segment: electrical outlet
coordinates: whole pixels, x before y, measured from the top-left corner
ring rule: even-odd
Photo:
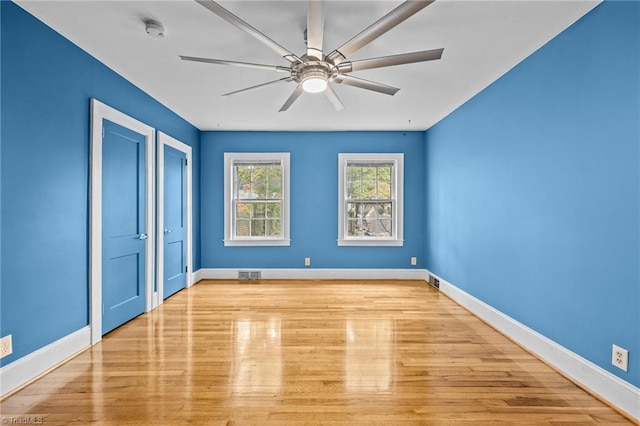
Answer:
[[[304,265],[306,266],[310,266],[311,262],[310,258],[308,257],[307,256],[304,260]]]
[[[612,364],[626,372],[628,368],[628,350],[622,348],[615,345],[613,345],[612,354]]]
[[[415,257],[411,257],[411,265],[415,265],[413,266],[417,265],[417,258]]]
[[[8,335],[0,339],[0,358],[2,358],[11,354],[12,354],[12,335]]]

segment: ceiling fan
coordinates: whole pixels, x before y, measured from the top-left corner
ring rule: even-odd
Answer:
[[[399,88],[355,77],[349,73],[357,71],[441,59],[444,48],[352,61],[346,60],[349,56],[410,17],[433,2],[435,0],[415,1],[406,1],[359,33],[350,40],[327,55],[323,54],[324,16],[324,2],[320,0],[308,0],[306,41],[307,45],[307,53],[301,56],[297,56],[214,1],[210,0],[196,0],[199,4],[258,40],[290,62],[289,66],[269,65],[180,55],[181,60],[276,71],[289,74],[283,78],[223,94],[228,96],[269,85],[292,81],[298,85],[278,112],[287,111],[303,92],[316,93],[322,92],[327,98],[336,110],[342,110],[344,106],[332,88],[331,83],[343,84],[394,96]]]

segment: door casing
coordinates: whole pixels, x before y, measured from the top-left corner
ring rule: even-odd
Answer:
[[[192,148],[188,145],[181,142],[164,133],[159,131],[158,134],[157,151],[157,167],[158,171],[157,190],[158,191],[157,200],[158,209],[157,216],[157,245],[156,249],[157,255],[157,263],[156,273],[157,291],[154,295],[154,305],[157,306],[163,302],[164,296],[164,211],[164,146],[166,145],[184,153],[187,161],[186,174],[186,220],[186,262],[187,266],[186,283],[186,288],[191,287],[193,283],[192,240]]]
[[[90,171],[90,218],[89,283],[90,290],[89,323],[91,330],[91,344],[97,344],[102,338],[102,179],[102,134],[103,120],[105,119],[130,129],[145,136],[146,157],[145,162],[146,189],[145,200],[146,205],[145,226],[148,236],[148,243],[145,258],[145,288],[146,292],[145,307],[146,313],[155,307],[153,302],[155,297],[153,285],[154,281],[154,271],[155,223],[155,150],[155,129],[95,99],[91,99],[91,136]]]

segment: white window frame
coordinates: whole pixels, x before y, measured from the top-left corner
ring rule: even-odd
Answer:
[[[290,153],[224,153],[224,246],[290,246],[290,178]],[[233,164],[237,161],[246,162],[257,161],[271,161],[279,161],[282,165],[282,196],[283,196],[281,208],[282,214],[282,220],[281,225],[282,231],[282,235],[276,238],[272,237],[235,237],[235,217],[233,209],[233,197],[234,175]]]
[[[403,184],[404,176],[403,165],[404,155],[400,153],[341,153],[338,157],[338,169],[339,173],[338,180],[338,237],[337,242],[338,246],[403,246],[404,242],[403,235]],[[346,178],[347,162],[394,162],[391,191],[393,213],[393,231],[391,237],[353,237],[347,235],[347,221]]]

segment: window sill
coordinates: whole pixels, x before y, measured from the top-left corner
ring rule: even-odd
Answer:
[[[337,245],[340,246],[397,246],[403,246],[405,240],[392,240],[370,239],[337,239]]]
[[[224,240],[224,246],[290,246],[290,240],[274,240],[265,239],[261,240]]]

